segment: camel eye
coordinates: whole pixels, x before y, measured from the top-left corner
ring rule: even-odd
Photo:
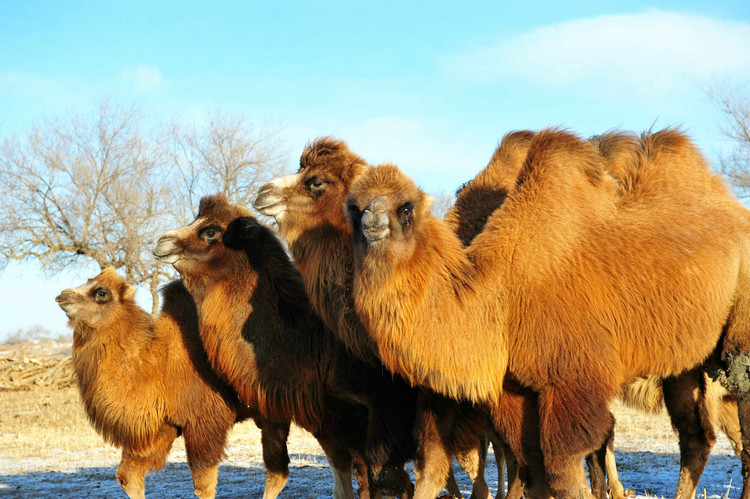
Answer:
[[[412,202],[407,202],[400,206],[397,211],[398,216],[401,222],[402,226],[410,225],[412,221],[413,215],[413,210],[414,206]]]
[[[101,288],[99,288],[94,291],[94,297],[96,301],[100,303],[104,303],[108,302],[110,298],[110,294],[108,290]]]
[[[313,177],[307,181],[307,185],[311,192],[317,195],[322,194],[326,187],[326,182],[318,177]]]
[[[202,240],[208,244],[212,244],[219,240],[221,236],[222,231],[217,227],[213,226],[209,226],[204,228],[199,232],[199,236]]]

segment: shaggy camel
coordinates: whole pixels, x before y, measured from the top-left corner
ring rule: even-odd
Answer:
[[[374,366],[362,362],[347,353],[343,344],[332,335],[310,308],[301,278],[273,233],[254,219],[247,208],[229,204],[223,195],[203,197],[195,222],[166,233],[159,240],[153,253],[163,261],[172,263],[182,276],[197,305],[202,340],[213,368],[238,391],[241,401],[273,418],[289,418],[316,436],[336,472],[336,497],[352,497],[351,475],[352,459],[360,463],[358,476],[360,497],[379,492],[391,495],[407,494],[412,484],[402,466],[414,450],[411,435],[416,408],[409,386]],[[222,240],[229,224],[239,217],[246,223],[243,238],[251,238],[253,245],[245,253],[229,249]],[[374,412],[393,419],[388,428],[393,434],[383,435],[381,426],[367,423]]]
[[[369,169],[351,187],[347,208],[354,231],[355,276],[353,292],[356,308],[388,368],[449,397],[489,404],[496,428],[527,463],[544,463],[545,470],[531,469],[525,484],[531,496],[577,497],[585,494],[581,458],[602,444],[612,423],[608,405],[623,384],[641,375],[673,376],[702,365],[723,348],[725,363],[748,351],[746,287],[749,283],[744,264],[749,226],[747,212],[731,195],[685,136],[671,130],[643,136],[639,145],[636,182],[624,193],[607,170],[596,146],[560,130],[544,130],[533,137],[515,188],[466,249],[448,226],[429,214],[430,198],[392,164]],[[525,418],[511,410],[502,384],[513,381],[538,393],[537,403],[524,409],[537,418]],[[730,380],[740,379],[738,364],[729,363]],[[746,427],[742,407],[750,397],[738,398],[740,421]],[[748,470],[743,444],[743,475]]]
[[[322,136],[306,147],[301,156],[299,172],[273,180],[260,188],[254,205],[262,214],[275,217],[281,234],[287,241],[295,264],[301,273],[314,309],[354,355],[366,362],[380,363],[377,346],[364,328],[355,310],[351,291],[353,278],[352,235],[343,207],[351,184],[369,165],[349,149],[345,142]],[[472,497],[489,497],[489,492],[484,476],[485,438],[494,438],[499,471],[504,475],[504,458],[500,442],[489,433],[488,417],[466,402],[458,403],[434,394],[422,393],[417,426],[418,444],[416,496],[434,498],[448,479],[448,489],[454,495],[460,497],[450,467],[450,456],[455,453],[474,483]],[[504,481],[500,478],[498,497],[504,497]]]
[[[219,379],[210,367],[198,335],[198,321],[193,300],[180,281],[173,281],[162,288],[163,306],[156,320],[134,302],[134,290],[110,267],[78,288],[63,290],[56,300],[70,319],[69,324],[74,330],[73,366],[82,400],[91,423],[110,443],[123,449],[123,457],[117,471],[117,480],[130,497],[144,497],[144,475],[150,469],[162,469],[175,437],[184,436],[188,463],[192,472],[196,495],[203,498],[215,497],[219,461],[223,456],[228,431],[236,421],[258,416],[247,409],[230,387]],[[256,422],[261,428],[267,474],[264,499],[275,498],[285,483],[289,472],[286,440],[290,424],[266,424],[260,418]]]
[[[625,388],[625,399],[628,404],[643,410],[656,410],[666,404],[672,423],[680,438],[681,467],[675,498],[693,498],[715,440],[715,429],[722,428],[729,437],[738,455],[741,448],[736,403],[717,382],[707,377],[698,369],[662,381],[651,376],[648,383],[638,380]],[[464,245],[469,245],[476,235],[482,231],[488,218],[505,200],[513,190],[535,133],[531,131],[519,131],[506,134],[485,169],[459,189],[455,203],[444,219],[458,236]],[[630,133],[615,131],[588,139],[598,149],[603,159],[606,171],[618,181],[621,196],[630,191],[637,180],[638,137]],[[616,472],[611,447],[606,452],[610,496],[622,498],[624,491]],[[590,467],[603,461],[604,454],[588,457]],[[598,472],[603,475],[603,470],[589,470],[593,477]],[[635,388],[649,387],[648,391]],[[661,395],[666,389],[666,397]],[[627,200],[627,195],[620,198]]]

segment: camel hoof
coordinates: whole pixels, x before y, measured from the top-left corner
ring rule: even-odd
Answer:
[[[372,487],[379,492],[387,496],[399,496],[408,488],[411,483],[409,477],[402,468],[394,466],[385,466],[378,472],[373,472],[370,481]]]

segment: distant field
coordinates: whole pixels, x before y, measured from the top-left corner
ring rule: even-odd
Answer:
[[[0,497],[125,497],[113,477],[121,454],[103,441],[88,424],[75,387],[36,386],[31,384],[26,390],[0,390]],[[672,497],[675,488],[679,464],[677,440],[665,415],[648,416],[616,404],[613,409],[617,420],[615,445],[622,483],[640,497]],[[218,497],[262,497],[263,471],[260,443],[260,433],[251,421],[236,425],[230,436],[227,458],[220,467]],[[290,437],[289,450],[292,462],[289,481],[281,496],[287,498],[332,498],[332,474],[317,442],[305,431],[294,427]],[[740,496],[740,464],[723,434],[713,452],[700,486],[699,497],[736,498]],[[182,440],[178,438],[165,471],[147,475],[147,497],[194,498]],[[0,345],[0,370],[12,359],[31,359],[42,362],[46,356],[64,354],[71,345],[63,342],[45,342],[37,344]],[[497,472],[491,452],[486,476],[494,494],[497,483]],[[463,493],[468,497],[471,485],[459,469],[455,468]]]

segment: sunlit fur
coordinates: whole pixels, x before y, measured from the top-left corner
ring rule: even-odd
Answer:
[[[600,445],[610,422],[607,406],[623,384],[641,375],[672,376],[705,362],[719,343],[725,325],[728,331],[727,346],[742,350],[748,319],[745,300],[748,212],[729,194],[721,180],[711,173],[702,156],[682,133],[668,130],[643,136],[633,157],[636,180],[624,187],[607,171],[596,146],[562,130],[545,130],[535,135],[513,191],[465,251],[448,226],[431,216],[424,206],[425,195],[394,166],[381,166],[365,172],[351,188],[349,203],[356,228],[355,210],[361,213],[376,198],[385,199],[390,219],[390,238],[369,245],[355,232],[355,303],[365,325],[378,344],[387,367],[451,397],[466,398],[495,406],[506,374],[538,393],[539,437],[552,493],[558,496],[578,495],[582,477],[575,464],[578,457]],[[414,203],[413,219],[402,228],[395,211],[407,201]],[[495,410],[496,421],[506,417]]]
[[[212,365],[238,392],[242,401],[272,419],[292,420],[316,436],[339,473],[347,473],[350,489],[352,458],[368,463],[364,455],[368,413],[365,409],[374,400],[378,390],[376,380],[381,379],[381,368],[364,363],[348,354],[344,345],[334,337],[312,310],[307,299],[303,282],[280,243],[270,230],[257,222],[246,208],[229,204],[223,194],[202,198],[196,221],[188,226],[168,232],[160,238],[155,253],[164,259],[171,259],[197,303],[201,337]],[[232,231],[233,250],[224,244],[221,237],[228,237],[227,227],[237,219]],[[366,496],[366,477],[360,477],[360,496]],[[216,232],[213,239],[202,238],[207,227]],[[387,463],[390,456],[386,455],[380,458]]]
[[[690,373],[668,381],[666,385],[668,392],[667,401],[673,426],[680,436],[681,466],[678,488],[687,497],[692,497],[715,440],[715,429],[721,428],[729,437],[736,450],[741,448],[736,402],[719,383],[699,373]],[[487,167],[459,189],[455,203],[444,219],[467,246],[483,228],[488,218],[505,200],[510,192],[514,190],[535,131],[516,131],[506,135],[494,153]],[[588,139],[601,154],[605,170],[617,181],[620,196],[632,191],[638,179],[639,162],[636,156],[641,148],[637,134],[614,130]],[[640,378],[624,388],[623,396],[628,405],[648,411],[661,409],[664,405],[661,378],[649,377],[647,382]],[[610,485],[619,483],[614,462],[610,462],[607,470]],[[618,497],[623,497],[623,490],[610,490]],[[698,384],[698,377],[704,377],[705,381]],[[647,398],[658,394],[658,399]],[[651,387],[646,391],[639,388]]]
[[[364,328],[355,310],[351,291],[353,278],[352,233],[343,211],[350,185],[368,166],[365,161],[350,150],[345,142],[329,137],[321,137],[309,144],[301,155],[299,171],[295,174],[273,180],[260,189],[255,205],[262,212],[276,217],[281,234],[287,239],[295,264],[300,270],[313,306],[325,319],[327,323],[360,359],[380,362],[375,343]],[[418,479],[415,494],[436,497],[450,472],[450,456],[455,453],[460,463],[471,467],[466,470],[474,481],[473,497],[486,497],[489,493],[483,476],[484,454],[482,438],[488,431],[487,417],[469,403],[458,403],[425,391],[422,396],[416,429],[420,448],[416,465]],[[499,471],[504,474],[502,442],[494,439]],[[404,438],[392,435],[400,441]]]
[[[219,380],[211,370],[198,335],[196,310],[192,298],[179,280],[162,288],[163,308],[155,320],[134,302],[134,289],[110,267],[78,288],[64,290],[56,299],[71,319],[69,323],[74,330],[73,365],[80,393],[89,419],[96,429],[108,442],[123,449],[123,458],[117,473],[121,485],[131,496],[142,497],[144,491],[143,476],[150,469],[162,468],[173,441],[180,434],[184,435],[188,461],[193,474],[196,494],[201,497],[214,497],[218,463],[222,459],[228,431],[234,423],[250,415],[229,386]]]

